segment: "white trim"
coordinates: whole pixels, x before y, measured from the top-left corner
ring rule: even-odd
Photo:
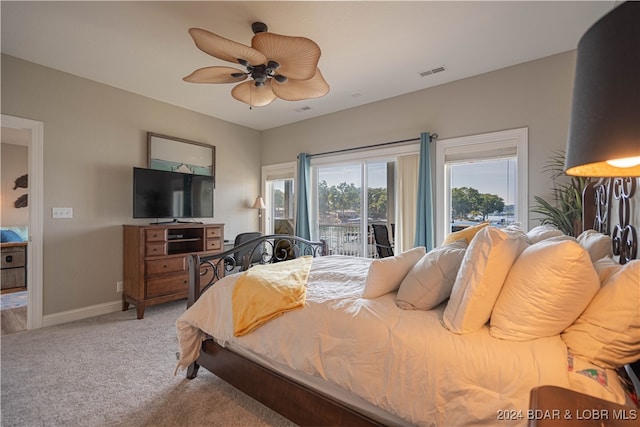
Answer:
[[[472,146],[482,145],[482,148],[477,148],[480,152],[484,149],[497,149],[501,147],[516,147],[517,153],[517,197],[515,201],[515,216],[524,228],[528,227],[528,127],[514,129],[436,141],[436,166],[435,189],[436,197],[434,213],[436,245],[439,245],[445,238],[449,226],[446,212],[450,211],[451,202],[447,196],[446,190],[449,186],[448,178],[445,167],[446,153],[458,153],[469,150],[471,157],[474,150]]]
[[[36,329],[42,327],[43,317],[43,214],[44,210],[43,201],[43,157],[44,153],[43,146],[43,122],[1,114],[1,127],[29,130],[31,135],[28,151],[29,196],[29,241],[27,253],[27,266],[28,270],[27,279],[28,300],[27,313],[27,329]]]
[[[48,315],[45,315],[43,319],[43,327],[53,326],[56,325],[84,319],[115,312],[122,310],[122,300],[118,300],[112,302],[95,305],[67,311]]]

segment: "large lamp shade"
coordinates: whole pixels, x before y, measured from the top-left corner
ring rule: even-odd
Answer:
[[[578,44],[576,68],[571,117],[566,154],[565,170],[568,175],[600,177],[640,176],[640,2],[629,1],[617,7],[594,24],[583,36]]]

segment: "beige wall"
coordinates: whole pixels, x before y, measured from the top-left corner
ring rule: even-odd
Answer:
[[[5,226],[24,226],[28,224],[28,207],[16,208],[14,203],[19,197],[28,193],[28,188],[15,187],[16,178],[28,173],[28,147],[24,146],[7,143],[2,143],[0,146],[0,155],[1,163],[0,167],[1,175],[0,179],[1,213],[0,225]]]
[[[212,222],[227,223],[226,237],[257,227],[256,212],[248,208],[259,192],[260,166],[294,160],[299,152],[312,153],[415,137],[422,131],[438,132],[441,139],[527,126],[529,130],[529,195],[549,196],[548,177],[540,173],[551,150],[564,149],[568,126],[575,57],[575,52],[569,52],[490,73],[263,132],[256,131],[4,55],[2,59],[2,113],[44,122],[44,315],[118,300],[114,282],[122,279],[122,224],[146,222],[132,219],[131,167],[146,165],[146,132],[151,131],[217,145],[216,216]],[[74,207],[74,218],[70,220],[51,219],[51,207]]]
[[[150,131],[216,145],[217,157],[217,187],[215,191],[215,218],[208,222],[227,223],[226,236],[233,236],[241,231],[258,230],[256,211],[248,208],[260,190],[260,132],[243,127],[11,57],[2,54],[2,113],[44,122],[44,212],[43,237],[44,315],[62,312],[115,301],[121,297],[116,291],[116,281],[122,280],[122,224],[136,223],[143,224],[148,220],[132,220],[132,166],[146,167],[146,132]],[[73,219],[51,219],[51,207],[73,207]]]
[[[295,160],[297,153],[304,152],[312,154],[326,151],[418,137],[421,131],[437,132],[442,139],[522,127],[529,127],[529,175],[528,179],[530,202],[534,195],[550,196],[548,176],[540,173],[551,151],[565,148],[569,119],[576,51],[572,51],[447,84],[263,132],[262,137],[262,164],[269,164]],[[530,225],[538,225],[534,215],[530,215]]]

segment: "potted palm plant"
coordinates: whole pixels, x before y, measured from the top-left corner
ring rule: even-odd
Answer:
[[[552,188],[552,200],[548,201],[539,196],[534,196],[535,203],[531,211],[540,215],[541,224],[549,224],[555,226],[567,235],[577,237],[582,231],[582,196],[585,186],[590,182],[590,178],[568,176],[564,173],[565,151],[554,151],[546,163],[543,172],[551,174]]]

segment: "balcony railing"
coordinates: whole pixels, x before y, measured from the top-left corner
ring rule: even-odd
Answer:
[[[363,238],[359,224],[319,224],[319,238],[326,241],[329,254],[334,255],[343,255],[372,258],[377,258],[376,248],[370,224],[366,235],[366,254],[362,255],[362,240]]]

